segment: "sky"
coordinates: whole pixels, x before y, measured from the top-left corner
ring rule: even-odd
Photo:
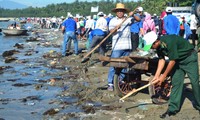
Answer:
[[[28,6],[39,7],[44,7],[49,4],[53,4],[54,2],[54,4],[61,3],[65,3],[63,2],[70,3],[75,2],[75,0],[9,0],[12,1],[19,3],[24,4]],[[84,1],[82,2],[86,1],[88,2],[97,1],[102,1],[100,0],[78,0],[80,1]],[[134,0],[132,1],[136,1],[138,0]]]

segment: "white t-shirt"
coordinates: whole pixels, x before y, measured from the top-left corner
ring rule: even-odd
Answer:
[[[96,29],[101,29],[103,31],[107,31],[108,30],[107,23],[106,19],[104,17],[100,17],[96,22],[95,30]]]
[[[193,13],[190,17],[190,29],[192,30],[197,29],[197,24],[198,22],[196,17]]]

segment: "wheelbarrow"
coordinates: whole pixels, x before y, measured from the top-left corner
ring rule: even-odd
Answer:
[[[170,81],[170,77],[169,77],[163,82],[161,86],[156,86],[152,84],[150,84],[153,77],[154,77],[157,67],[159,59],[157,58],[152,58],[147,56],[131,55],[129,56],[125,56],[118,58],[112,58],[105,56],[100,56],[99,59],[102,63],[103,66],[108,67],[114,67],[115,71],[114,80],[113,85],[114,83],[114,87],[115,95],[116,93],[119,97],[123,97],[132,91],[137,90],[137,89],[143,87],[141,86],[148,87],[148,92],[151,98],[157,98],[161,99],[168,100],[169,95],[171,87]],[[134,93],[133,96],[137,94],[137,92]]]

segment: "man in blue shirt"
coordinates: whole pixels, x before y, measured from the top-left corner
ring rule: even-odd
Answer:
[[[90,51],[98,44],[103,40],[106,34],[106,32],[105,32],[100,29],[93,29],[95,30],[91,31],[92,41],[89,47],[88,52]],[[102,44],[101,45],[99,48],[99,53],[104,56],[105,54],[105,46],[106,48],[105,42]]]
[[[62,50],[62,56],[66,56],[66,50],[68,46],[67,44],[69,44],[70,40],[71,39],[72,39],[74,43],[74,47],[75,55],[78,55],[78,41],[75,33],[76,33],[77,28],[77,24],[75,20],[74,20],[72,15],[69,15],[68,19],[63,22],[62,27],[62,31],[64,34],[64,38]]]
[[[171,34],[179,35],[180,27],[180,23],[177,17],[173,15],[172,14],[172,8],[171,7],[167,7],[166,10],[167,15],[164,19],[164,28],[166,32],[167,35],[173,35]]]
[[[135,14],[132,20],[131,21],[132,23],[130,29],[131,33],[131,37],[132,49],[134,52],[138,47],[139,43],[139,39],[140,25],[140,15],[139,14]]]

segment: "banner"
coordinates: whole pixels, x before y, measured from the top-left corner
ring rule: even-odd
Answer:
[[[97,7],[91,7],[91,12],[98,12],[99,6],[95,6]]]

